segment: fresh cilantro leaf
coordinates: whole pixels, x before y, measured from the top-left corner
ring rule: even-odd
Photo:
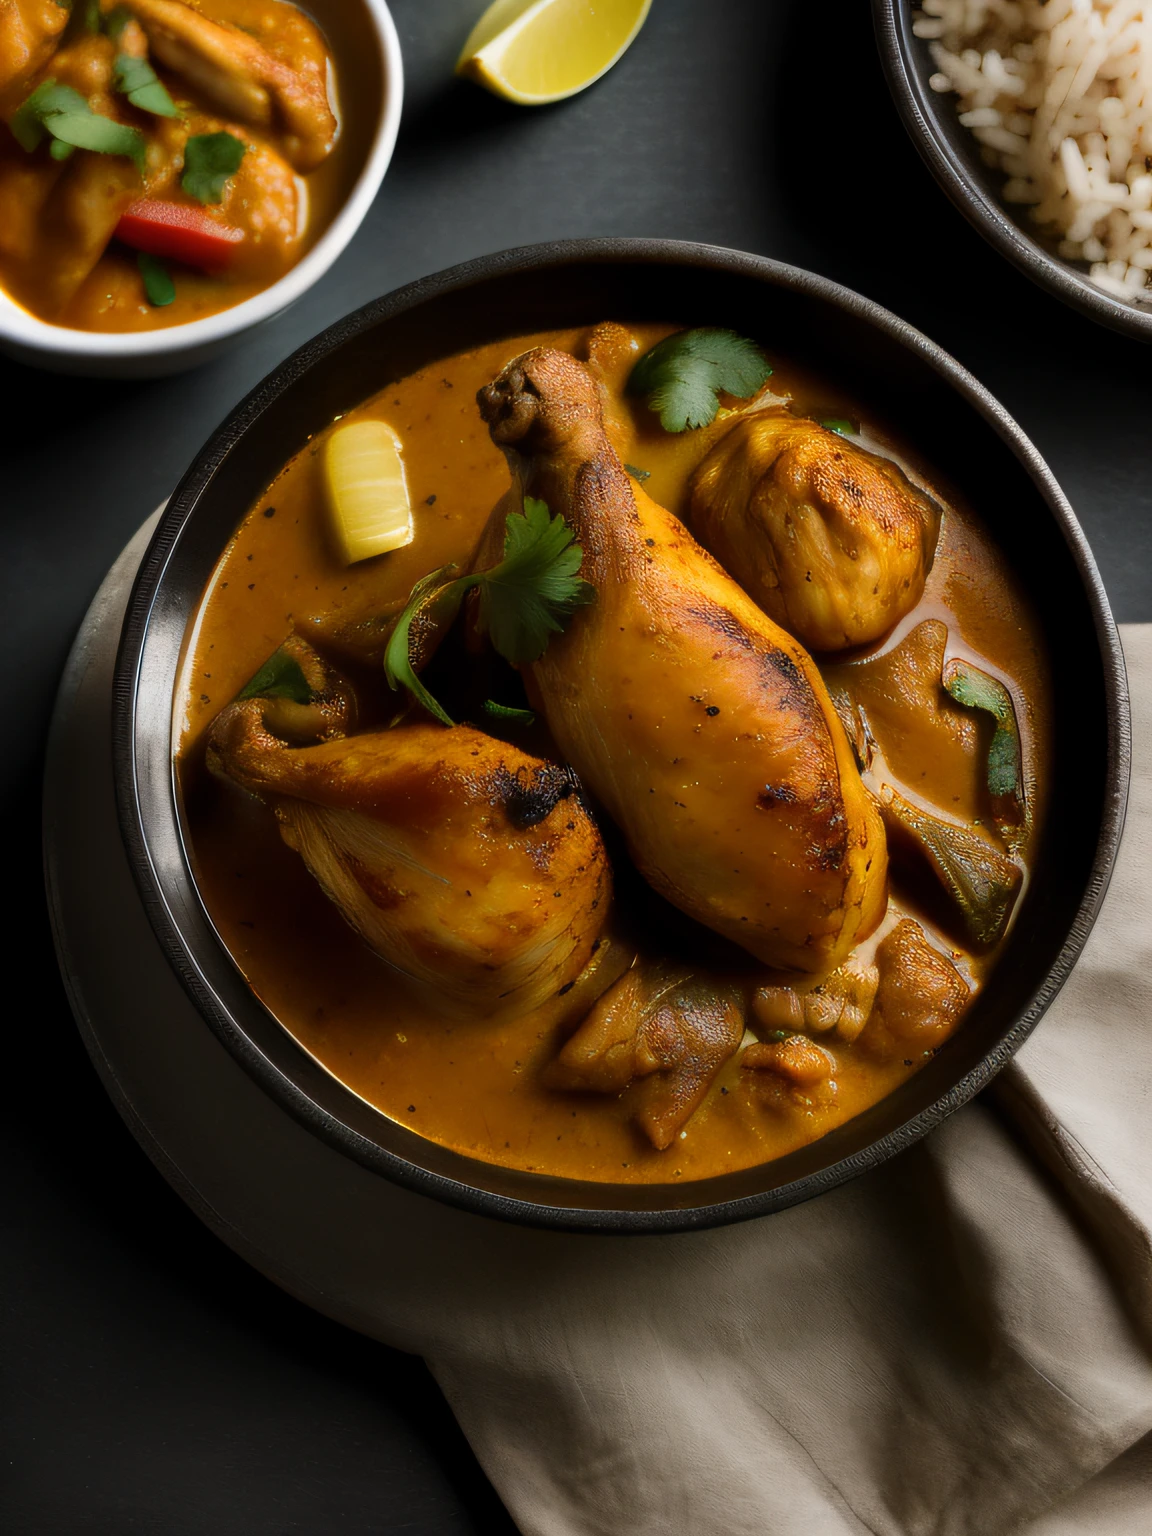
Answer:
[[[642,482],[650,477],[651,472],[626,463],[623,466],[627,474],[636,480]]]
[[[52,78],[43,82],[30,94],[13,115],[10,125],[13,135],[24,150],[30,152],[36,149],[45,135],[43,117],[62,112],[88,112],[89,108],[86,99],[70,86],[59,84]]]
[[[313,693],[297,660],[278,648],[258,670],[237,696],[240,700],[255,698],[285,698],[301,705],[311,703]]]
[[[131,105],[142,111],[168,118],[173,118],[179,115],[170,95],[147,60],[122,52],[116,58],[114,64],[117,89],[126,96]]]
[[[504,559],[489,571],[479,574],[480,626],[487,630],[496,650],[514,666],[536,661],[546,649],[551,633],[561,633],[574,610],[594,600],[594,589],[578,577],[583,554],[563,516],[552,517],[545,502],[525,497],[523,514],[513,513],[506,517]]]
[[[716,418],[720,393],[747,399],[760,389],[773,372],[755,343],[726,329],[703,328],[678,332],[658,343],[635,364],[627,384],[628,393],[646,396],[649,409],[659,415],[664,430],[675,433],[708,425]]]
[[[56,112],[42,118],[44,126],[54,138],[68,145],[100,153],[131,158],[142,170],[146,139],[139,131],[92,112],[86,107],[84,112]]]
[[[137,263],[143,279],[146,297],[154,307],[163,307],[172,303],[176,296],[175,284],[165,264],[158,258],[151,254],[142,252],[137,255]]]
[[[846,437],[857,436],[859,429],[852,421],[844,418],[830,418],[821,421],[821,425],[826,429]]]
[[[238,170],[245,153],[245,144],[229,132],[220,132],[191,136],[185,145],[184,168],[181,183],[183,190],[203,204],[217,204],[222,201],[226,182]]]
[[[516,667],[539,659],[553,634],[562,632],[575,609],[594,601],[595,589],[578,576],[583,554],[563,516],[552,516],[545,502],[525,497],[523,513],[510,513],[506,520],[503,558],[495,567],[451,579],[452,566],[432,572],[415,585],[389,639],[384,658],[385,677],[393,689],[403,685],[433,717],[450,726],[454,722],[423,685],[411,664],[410,639],[412,624],[419,618],[446,627],[453,622],[468,591],[478,589],[480,627],[487,631],[495,649]]]
[[[501,704],[489,698],[484,703],[483,708],[486,713],[495,718],[507,721],[531,725],[535,722],[535,715],[531,710]]]

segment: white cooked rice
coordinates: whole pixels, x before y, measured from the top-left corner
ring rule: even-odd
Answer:
[[[1152,0],[921,0],[913,31],[928,40],[937,71],[929,81],[935,91],[957,93],[960,120],[983,145],[983,158],[1008,178],[1001,192],[1006,203],[1028,206],[1030,218],[1055,241],[1060,256],[1088,263],[1090,280],[1107,292],[1130,301],[1152,303],[1152,65]]]

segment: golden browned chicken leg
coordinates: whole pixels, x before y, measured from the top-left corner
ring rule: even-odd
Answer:
[[[582,575],[596,587],[595,603],[579,611],[525,674],[561,751],[623,829],[634,861],[651,885],[681,909],[774,967],[812,971],[833,970],[880,919],[886,902],[886,848],[879,814],[860,781],[848,743],[814,664],[800,645],[763,614],[674,518],[632,484],[605,436],[597,390],[586,369],[567,353],[537,348],[511,363],[478,397],[495,442],[504,447],[521,488],[567,518],[583,549]]]
[[[744,1035],[744,1002],[738,988],[690,967],[660,960],[640,960],[602,997],[544,1075],[550,1088],[617,1094],[637,1082],[635,1119],[657,1150],[665,1150],[699,1106],[717,1072],[738,1048]]]
[[[610,904],[611,875],[599,832],[580,798],[572,771],[534,757],[466,726],[419,725],[291,747],[288,742],[340,730],[341,694],[329,679],[313,704],[279,698],[241,698],[223,710],[211,729],[206,757],[211,771],[258,795],[274,810],[284,840],[295,849],[343,916],[376,952],[415,983],[440,1010],[475,1017],[531,1009],[576,981],[592,954]],[[315,678],[301,641],[292,641],[310,683]]]
[[[768,614],[810,649],[830,652],[879,639],[919,601],[934,557],[941,509],[892,462],[858,447],[812,420],[774,409],[748,417],[726,434],[700,465],[691,484],[691,525],[703,543]]]

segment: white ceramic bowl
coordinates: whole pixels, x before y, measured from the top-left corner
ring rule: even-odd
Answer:
[[[355,48],[359,69],[366,75],[378,74],[381,88],[372,128],[370,108],[361,163],[345,202],[325,232],[303,259],[279,280],[250,299],[203,319],[146,332],[98,333],[49,324],[34,317],[0,290],[0,350],[27,363],[56,372],[124,378],[161,376],[196,366],[229,347],[243,334],[284,311],[320,279],[342,253],[368,213],[391,159],[399,127],[403,92],[403,70],[399,40],[386,0],[304,0],[304,6],[341,52]]]

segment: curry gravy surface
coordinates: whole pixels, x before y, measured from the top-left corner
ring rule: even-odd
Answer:
[[[805,1144],[875,1103],[923,1064],[923,1059],[878,1062],[827,1040],[837,1059],[838,1098],[832,1108],[769,1109],[743,1086],[738,1054],[720,1071],[704,1102],[670,1149],[657,1153],[630,1121],[630,1099],[544,1089],[539,1075],[576,1023],[561,998],[525,1018],[461,1023],[432,1017],[407,995],[403,981],[345,925],[259,801],[208,775],[203,765],[204,734],[212,721],[295,626],[305,632],[321,616],[366,617],[401,599],[426,572],[453,561],[466,565],[489,513],[509,485],[509,471],[476,410],[475,393],[526,347],[542,343],[577,350],[582,331],[518,337],[437,363],[385,389],[345,417],[383,418],[401,435],[417,535],[408,547],[349,568],[340,564],[329,536],[317,437],[296,455],[244,518],[213,574],[188,639],[176,699],[179,770],[198,887],[219,934],[258,997],[306,1050],[343,1083],[390,1117],[437,1142],[487,1161],[560,1176],[633,1184],[698,1179],[764,1162]],[[925,478],[947,502],[936,558],[922,603],[875,651],[885,653],[927,617],[942,618],[949,628],[948,652],[979,659],[1008,682],[1015,700],[1026,765],[1043,764],[1049,723],[1049,688],[1036,620],[977,517],[954,501],[944,483],[863,412],[861,442]],[[618,403],[610,432],[623,460],[651,472],[643,487],[658,503],[682,513],[687,477],[726,426],[666,435],[642,406]],[[932,785],[931,740],[912,737],[890,767],[910,796],[965,821],[979,815],[978,783]],[[805,415],[861,417],[858,404],[774,356],[773,390]],[[897,884],[892,906],[915,917],[976,988],[995,957],[971,957],[935,924],[932,902]],[[1034,840],[1041,818],[1042,783],[1030,777]],[[634,328],[642,352],[672,327]],[[627,900],[628,880],[617,878],[617,907]],[[546,739],[516,737],[546,755]]]

